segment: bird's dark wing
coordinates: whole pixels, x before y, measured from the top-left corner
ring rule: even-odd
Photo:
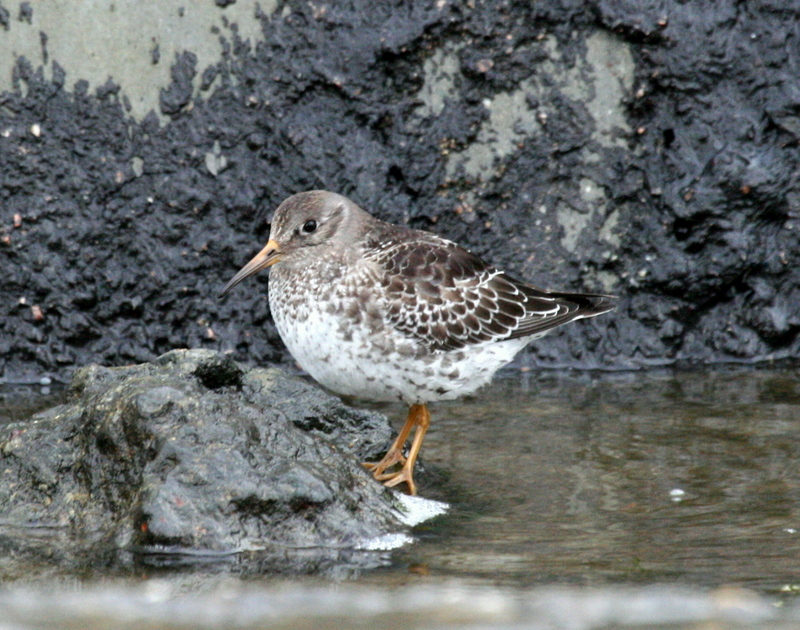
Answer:
[[[379,279],[382,285],[385,312],[391,326],[417,340],[431,350],[453,350],[484,342],[518,338],[541,334],[552,328],[577,319],[598,315],[613,308],[609,296],[585,294],[553,293],[541,290],[510,277],[454,243],[423,232],[407,232],[408,238],[399,240],[395,238],[373,245],[369,258],[380,267]]]

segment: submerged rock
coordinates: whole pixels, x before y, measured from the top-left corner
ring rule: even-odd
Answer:
[[[184,350],[167,353],[151,363],[119,368],[88,366],[77,372],[70,386],[67,403],[38,414],[31,421],[8,425],[0,437],[0,545],[19,550],[33,529],[56,533],[60,559],[98,549],[217,554],[280,548],[285,570],[291,570],[290,549],[303,550],[301,565],[309,566],[309,553],[374,548],[376,539],[405,529],[395,494],[378,485],[358,462],[377,455],[390,439],[390,427],[381,414],[354,410],[316,388],[277,369],[247,369],[215,351]]]

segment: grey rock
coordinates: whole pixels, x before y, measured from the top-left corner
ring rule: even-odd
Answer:
[[[313,386],[275,369],[246,369],[222,354],[207,350],[175,350],[150,363],[114,369],[91,365],[77,371],[69,388],[69,402],[38,414],[32,420],[6,425],[0,437],[0,545],[30,554],[34,530],[59,539],[59,562],[77,562],[88,551],[145,557],[157,552],[217,556],[241,552],[279,553],[281,571],[307,570],[310,564],[365,548],[376,538],[405,530],[394,495],[370,478],[358,462],[373,457],[389,442],[391,430],[382,415],[353,409]]]

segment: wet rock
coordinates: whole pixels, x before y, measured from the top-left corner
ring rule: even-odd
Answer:
[[[6,425],[0,438],[0,502],[2,517],[0,541],[19,555],[36,538],[31,531],[49,531],[58,538],[61,561],[74,560],[88,550],[126,550],[144,554],[156,552],[225,554],[234,552],[281,549],[282,569],[292,571],[292,549],[300,552],[297,562],[305,567],[329,553],[369,548],[380,536],[405,531],[394,495],[373,480],[358,463],[386,446],[391,431],[382,415],[350,409],[339,400],[277,369],[248,369],[211,350],[170,351],[152,363],[112,369],[93,365],[78,370],[71,384],[67,403],[38,414],[30,421]]]

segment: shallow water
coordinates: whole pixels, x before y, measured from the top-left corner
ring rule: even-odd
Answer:
[[[206,593],[188,607],[195,612],[215,601],[223,584],[227,603],[237,615],[260,602],[271,622],[298,622],[296,607],[280,617],[269,597],[306,599],[310,611],[336,577],[337,619],[369,620],[378,612],[405,620],[402,603],[438,593],[437,606],[451,603],[428,619],[452,623],[522,623],[520,600],[563,611],[558,598],[567,597],[567,627],[610,627],[618,617],[591,617],[598,622],[580,622],[575,611],[620,610],[630,601],[648,612],[641,624],[705,623],[718,617],[670,618],[676,610],[714,610],[719,601],[734,602],[737,612],[753,605],[766,616],[751,619],[753,627],[769,627],[780,609],[782,627],[800,627],[800,611],[794,601],[800,579],[800,371],[734,369],[709,372],[662,372],[601,374],[506,371],[475,398],[431,406],[432,424],[421,456],[426,471],[417,473],[421,495],[451,503],[450,513],[415,529],[417,543],[385,556],[385,567],[367,571],[326,572],[327,577],[290,579],[259,576],[245,557],[227,565],[202,565],[176,570],[139,567],[135,575],[107,582],[102,569],[75,579],[83,584],[80,596],[95,602],[85,606],[113,619],[151,591],[154,583],[171,585],[164,601]],[[19,627],[58,627],[64,609],[74,612],[73,591],[46,600],[54,607],[50,621],[39,626],[18,610]],[[0,424],[42,404],[35,392],[20,401],[4,389],[5,407],[0,404]],[[44,567],[32,567],[25,588],[50,587],[52,574]],[[180,627],[166,607],[162,618],[131,618],[155,627]],[[406,410],[397,404],[380,406],[399,428]],[[7,598],[0,593],[0,611],[21,600],[13,592],[19,584],[8,584]],[[116,602],[108,611],[95,599]],[[427,626],[412,616],[406,620],[415,627]],[[310,627],[327,617],[323,608]]]
[[[736,371],[594,375],[547,374],[536,378],[506,373],[476,399],[435,406],[423,462],[445,477],[438,487],[421,489],[453,503],[452,513],[421,532],[423,542],[396,555],[392,571],[414,563],[430,573],[457,576],[471,581],[516,586],[559,584],[591,585],[668,583],[706,586],[735,585],[774,593],[800,582],[800,379],[797,372]]]

